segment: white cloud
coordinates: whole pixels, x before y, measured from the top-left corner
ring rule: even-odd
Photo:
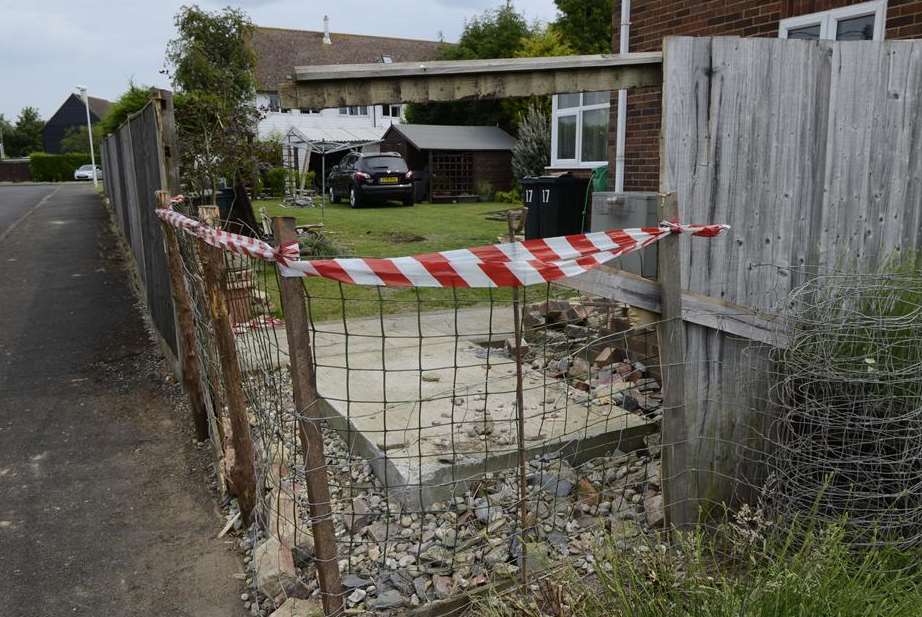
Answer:
[[[25,105],[37,106],[45,118],[52,114],[77,83],[86,83],[93,95],[113,99],[126,89],[129,78],[140,84],[168,87],[167,79],[160,74],[166,42],[174,35],[173,17],[180,6],[191,0],[122,0],[116,3],[109,0],[44,0],[28,3],[17,0],[0,0],[0,113],[13,119]],[[503,0],[390,0],[385,3],[362,0],[236,0],[229,3],[245,10],[257,24],[311,30],[322,29],[322,15],[328,14],[332,31],[372,35],[435,39],[441,32],[447,40],[456,40],[462,31],[465,19],[500,5]],[[516,0],[515,7],[531,19],[552,20],[555,14],[554,0]],[[214,9],[227,5],[229,0],[202,0],[200,5]]]

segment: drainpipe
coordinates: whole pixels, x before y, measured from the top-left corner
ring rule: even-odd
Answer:
[[[624,187],[625,155],[625,144],[627,109],[627,89],[620,89],[618,92],[616,140],[615,174],[614,191],[623,193]],[[629,46],[630,22],[631,5],[630,0],[621,0],[621,14],[619,38],[619,54],[628,54]]]

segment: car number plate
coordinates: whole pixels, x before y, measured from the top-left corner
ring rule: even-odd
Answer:
[[[388,176],[390,177],[383,177],[379,179],[379,183],[384,184],[397,184],[399,179],[397,178],[399,177]]]

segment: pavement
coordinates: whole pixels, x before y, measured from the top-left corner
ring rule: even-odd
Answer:
[[[207,449],[196,447],[182,397],[147,335],[105,209],[90,185],[0,185],[0,617],[114,616],[232,617],[246,615],[239,598],[242,583],[233,576],[243,570],[231,539],[215,539],[223,523],[212,491]]]

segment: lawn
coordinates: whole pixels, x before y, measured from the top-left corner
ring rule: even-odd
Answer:
[[[255,201],[253,205],[257,215],[263,207],[269,216],[293,216],[299,224],[324,223],[323,233],[338,247],[342,255],[360,257],[396,257],[496,243],[506,231],[506,223],[501,220],[489,220],[488,215],[506,210],[511,205],[493,202],[449,204],[420,203],[412,207],[385,205],[352,209],[344,204],[328,204],[324,209],[285,207],[276,201]],[[315,322],[341,319],[344,311],[349,318],[412,310],[436,310],[490,301],[507,302],[511,299],[510,289],[394,289],[352,286],[317,278],[307,278],[305,286],[309,294],[311,315]],[[527,299],[544,299],[548,291],[544,284],[526,289]]]

